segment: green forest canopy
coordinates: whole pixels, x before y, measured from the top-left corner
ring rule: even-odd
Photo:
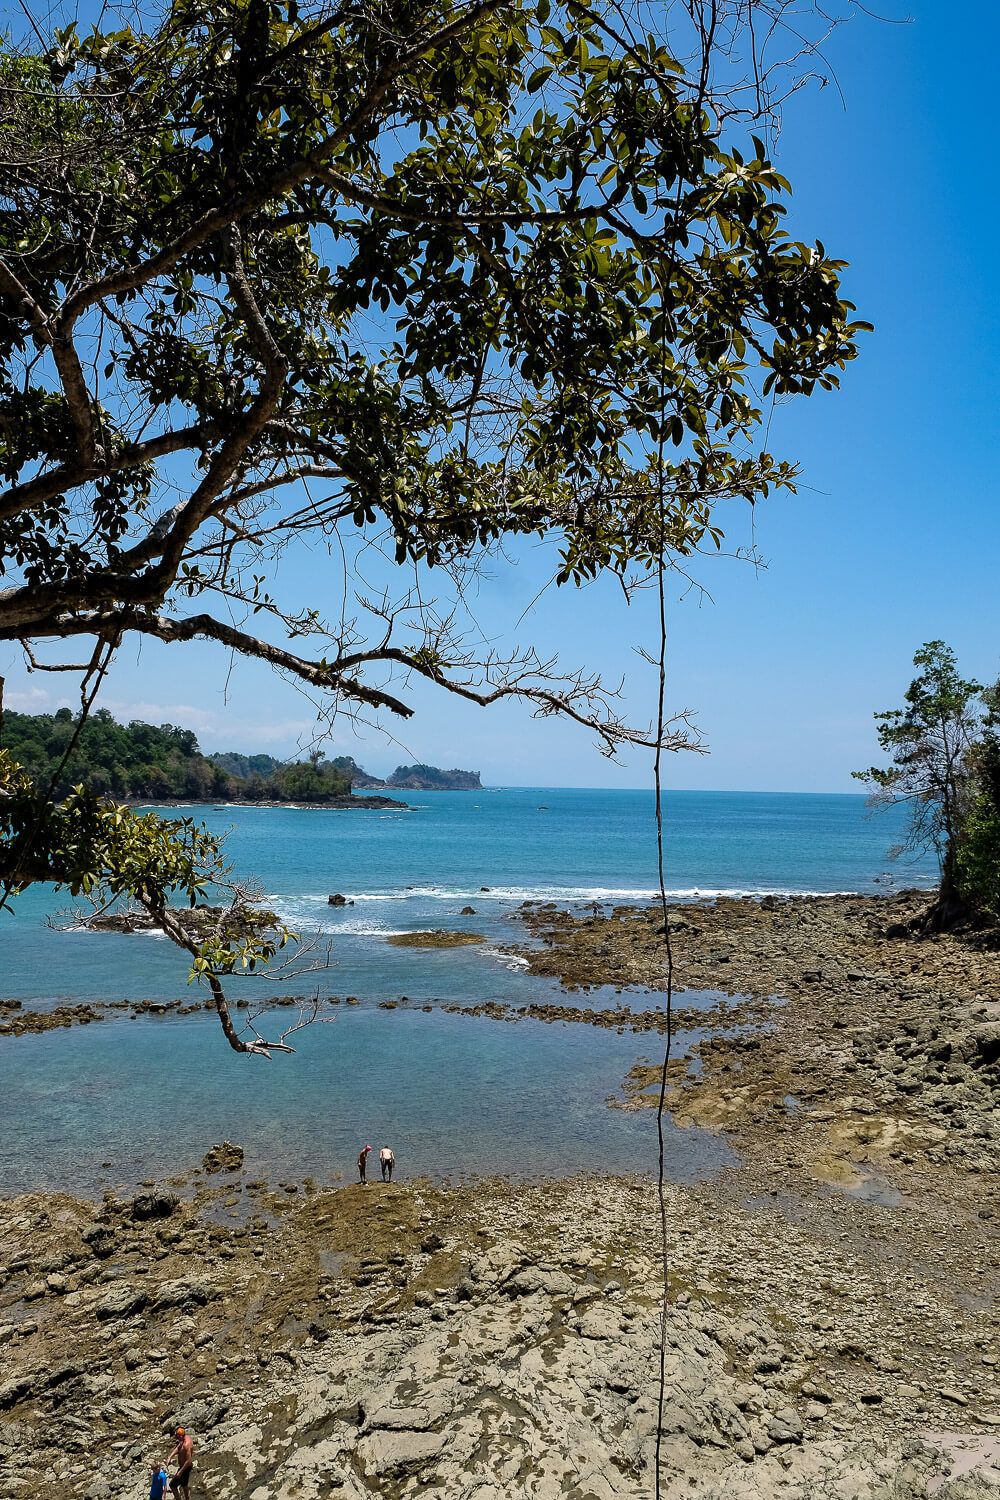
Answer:
[[[226,770],[201,753],[194,732],[170,724],[157,727],[137,720],[122,726],[106,709],[92,713],[82,727],[71,757],[61,765],[79,722],[67,707],[51,715],[29,715],[6,711],[3,720],[3,745],[39,786],[47,786],[55,779],[52,796],[63,798],[80,782],[104,796],[129,799],[184,798],[194,800],[233,798],[319,802],[351,793],[351,779],[335,767],[309,761],[284,765],[271,761],[268,775],[252,771],[247,780]]]

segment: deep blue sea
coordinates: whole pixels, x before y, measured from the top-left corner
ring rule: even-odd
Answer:
[[[281,987],[294,995],[357,997],[358,1006],[322,1007],[323,1020],[295,1035],[296,1053],[267,1062],[231,1053],[212,1015],[111,1021],[0,1041],[0,1191],[47,1185],[99,1190],[194,1166],[212,1143],[226,1137],[246,1147],[248,1171],[273,1178],[349,1179],[360,1143],[393,1144],[402,1175],[555,1174],[581,1169],[644,1170],[652,1159],[651,1117],[607,1108],[629,1067],[655,1044],[641,1037],[573,1024],[505,1023],[448,1014],[442,1004],[562,998],[556,984],[530,976],[503,947],[526,940],[516,912],[524,899],[581,905],[648,901],[655,895],[655,809],[649,792],[518,788],[466,793],[408,793],[409,809],[325,811],[209,806],[185,809],[228,837],[227,852],[239,877],[255,881],[271,905],[308,940],[308,951]],[[892,867],[885,852],[900,836],[898,817],[868,815],[863,796],[679,792],[667,794],[667,886],[678,900],[773,892],[890,892],[895,884],[930,884],[935,873],[927,862]],[[161,936],[68,931],[65,898],[38,888],[17,899],[15,917],[0,917],[0,995],[39,1009],[79,1000],[193,999],[184,956]],[[695,1175],[719,1161],[719,1145],[704,1132],[677,1129],[670,1138],[674,1174]],[[392,947],[387,935],[435,927],[466,928],[484,939],[472,947],[430,951]],[[229,993],[257,1000],[278,992],[274,977],[232,982]],[[404,996],[433,1010],[379,1009],[379,1002]],[[604,1006],[623,998],[611,992],[572,1000]],[[334,891],[354,904],[330,908]],[[625,995],[634,1008],[650,997]]]

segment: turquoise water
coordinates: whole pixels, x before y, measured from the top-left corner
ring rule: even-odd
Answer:
[[[274,907],[311,940],[310,969],[284,982],[296,996],[357,996],[358,1007],[325,1008],[326,1020],[296,1035],[297,1053],[268,1063],[232,1055],[211,1015],[136,1021],[121,1018],[35,1037],[0,1039],[0,1092],[5,1118],[0,1186],[122,1184],[194,1164],[223,1135],[243,1143],[253,1172],[328,1180],[350,1170],[361,1139],[391,1136],[402,1170],[452,1176],[500,1170],[536,1174],[588,1167],[636,1171],[652,1159],[651,1119],[607,1109],[604,1101],[651,1040],[571,1024],[504,1023],[446,1014],[440,1004],[565,998],[554,983],[530,976],[502,946],[525,941],[516,910],[526,898],[581,905],[649,900],[655,893],[653,798],[645,792],[518,789],[463,793],[409,793],[410,811],[196,808],[215,831],[229,830],[228,852],[240,876],[256,879]],[[898,838],[898,821],[868,818],[862,796],[674,793],[668,797],[667,887],[681,900],[724,894],[890,890],[884,849]],[[15,918],[0,918],[0,994],[37,1008],[86,999],[191,999],[183,956],[164,938],[63,931],[59,898],[40,888],[18,899]],[[463,949],[420,951],[387,945],[389,933],[440,926],[467,928],[484,941]],[[713,1161],[713,1141],[698,1131],[675,1131],[671,1155],[676,1176],[695,1174]],[[273,977],[231,985],[232,994],[257,1000],[276,991]],[[897,883],[929,884],[934,873],[927,863],[892,872]],[[404,995],[434,1010],[379,1010],[378,1002]],[[326,898],[336,890],[355,904],[331,909]],[[614,1004],[613,996],[574,997],[574,1003]]]

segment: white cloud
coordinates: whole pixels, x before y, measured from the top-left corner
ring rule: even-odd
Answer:
[[[31,687],[23,689],[9,689],[5,692],[4,701],[8,707],[37,713],[52,703],[51,695],[46,689],[38,687]]]
[[[184,703],[160,703],[144,700],[108,698],[100,699],[100,706],[106,708],[120,721],[125,722],[136,719],[155,724],[170,723],[194,731],[208,750],[238,750],[266,746],[277,746],[292,751],[300,738],[310,738],[316,727],[315,720],[300,718],[276,719],[263,713],[260,718],[248,718]]]
[[[232,748],[242,748],[246,745],[287,745],[292,748],[301,738],[311,738],[316,728],[315,720],[292,719],[281,721],[268,722],[237,720],[226,718],[224,729],[215,732],[239,740],[239,745],[233,744]]]

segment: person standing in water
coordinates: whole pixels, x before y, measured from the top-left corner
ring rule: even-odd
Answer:
[[[366,1184],[367,1180],[366,1173],[367,1161],[367,1157],[373,1148],[369,1143],[362,1147],[358,1160],[359,1180],[361,1184]]]
[[[395,1159],[393,1149],[386,1146],[380,1149],[379,1158],[382,1175],[383,1182],[391,1182]]]

